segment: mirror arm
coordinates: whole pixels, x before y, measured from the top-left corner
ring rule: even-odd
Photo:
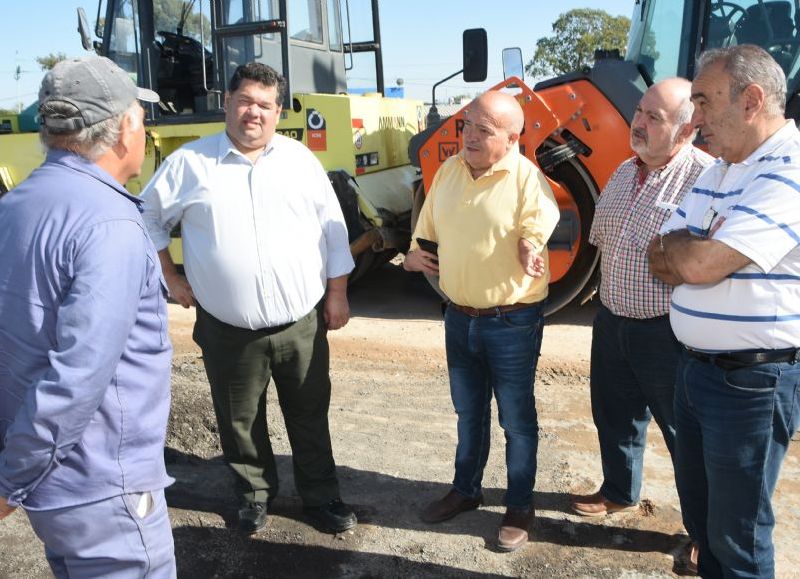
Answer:
[[[464,69],[462,69],[439,81],[432,86],[432,101],[430,109],[427,116],[426,122],[428,127],[439,122],[441,119],[436,106],[436,96],[435,98],[436,87],[462,73]]]

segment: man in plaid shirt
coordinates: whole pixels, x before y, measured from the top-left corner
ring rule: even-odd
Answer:
[[[671,287],[654,277],[648,267],[647,246],[712,158],[692,145],[695,131],[691,123],[690,81],[674,78],[654,84],[642,97],[631,124],[630,145],[635,154],[618,168],[609,181],[597,205],[589,241],[601,250],[600,307],[594,322],[590,381],[593,418],[598,431],[604,481],[595,494],[575,497],[572,507],[577,514],[593,517],[638,509],[647,429],[652,415],[660,428],[669,452],[673,454],[675,434],[673,411],[674,382],[680,347],[671,329],[668,317]]]

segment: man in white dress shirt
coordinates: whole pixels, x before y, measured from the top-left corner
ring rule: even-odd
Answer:
[[[349,320],[346,280],[354,265],[349,249],[347,230],[337,198],[321,164],[303,144],[275,133],[286,85],[284,78],[266,64],[250,63],[236,69],[225,97],[226,131],[187,144],[166,159],[143,193],[146,223],[157,249],[171,297],[185,307],[198,306],[194,338],[202,350],[226,461],[235,473],[242,506],[239,511],[239,530],[252,535],[266,526],[268,505],[278,492],[277,470],[267,431],[266,387],[274,379],[293,455],[295,485],[304,504],[304,511],[318,528],[338,533],[356,525],[355,513],[341,501],[327,422],[330,397],[329,354],[326,331],[342,328]],[[169,232],[180,222],[186,278],[178,273],[168,251]]]

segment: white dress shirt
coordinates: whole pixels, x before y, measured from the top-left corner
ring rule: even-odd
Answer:
[[[327,280],[348,274],[355,266],[349,250],[347,230],[337,197],[320,162],[305,146],[294,140],[277,134],[254,163],[238,151],[224,132],[188,143],[167,158],[142,193],[145,202],[144,219],[156,247],[159,251],[169,246],[171,229],[180,222],[185,270],[197,302],[215,318],[237,327],[257,329],[290,323],[308,314],[324,295]]]

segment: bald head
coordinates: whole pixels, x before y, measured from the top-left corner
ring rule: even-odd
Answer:
[[[691,82],[686,79],[677,77],[660,81],[649,88],[645,94],[651,93],[661,100],[670,116],[675,123],[680,125],[690,123],[694,107],[690,99],[691,95]]]
[[[469,166],[475,178],[479,177],[510,152],[519,139],[524,123],[524,114],[517,100],[510,95],[496,91],[488,91],[475,99],[469,104],[464,114],[463,141],[463,158]]]
[[[662,167],[684,146],[693,140],[695,132],[691,123],[693,111],[693,105],[690,99],[691,93],[691,82],[682,78],[671,78],[656,83],[645,92],[637,108],[631,125],[630,146],[645,165],[652,169]]]
[[[488,116],[495,120],[498,127],[516,135],[521,133],[524,123],[524,116],[523,111],[517,99],[510,95],[502,92],[493,90],[483,93],[472,101],[468,107],[468,116],[472,110],[479,109]]]

